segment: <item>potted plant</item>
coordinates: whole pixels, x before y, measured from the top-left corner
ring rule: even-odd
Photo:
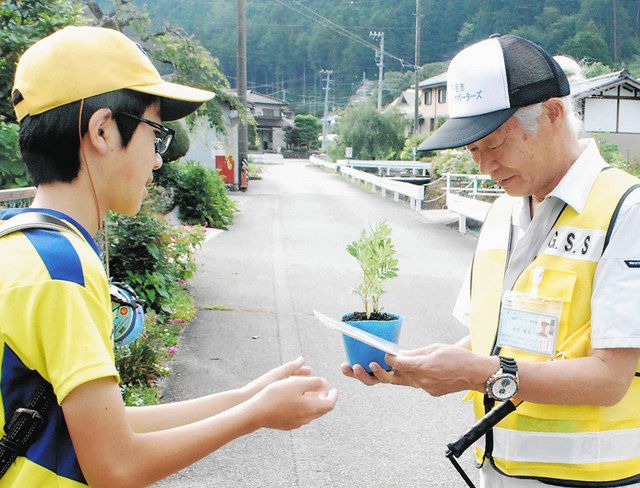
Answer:
[[[353,312],[345,315],[341,318],[346,323],[392,342],[398,343],[403,317],[396,314],[382,312],[379,303],[380,298],[385,292],[383,286],[385,281],[398,276],[398,262],[395,256],[396,252],[391,239],[391,229],[386,221],[382,220],[368,230],[363,230],[361,237],[347,246],[347,251],[358,260],[362,273],[362,282],[352,291],[361,297],[364,308],[364,312]],[[346,353],[350,365],[359,364],[364,367],[366,371],[371,372],[369,364],[375,362],[387,370],[391,369],[384,360],[385,352],[343,335]]]

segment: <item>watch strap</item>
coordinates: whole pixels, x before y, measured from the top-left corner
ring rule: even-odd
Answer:
[[[515,376],[517,374],[518,370],[516,361],[512,358],[504,357],[500,356],[500,366],[503,373],[510,374]]]

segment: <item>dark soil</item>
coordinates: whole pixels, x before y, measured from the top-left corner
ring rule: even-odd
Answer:
[[[382,321],[392,321],[397,319],[397,317],[386,313],[380,313],[376,312],[372,313],[368,319],[364,312],[353,312],[353,313],[343,316],[342,320],[346,322],[357,321],[365,321],[369,320]]]

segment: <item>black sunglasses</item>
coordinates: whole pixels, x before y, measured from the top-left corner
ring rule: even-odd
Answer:
[[[164,155],[167,151],[175,135],[175,130],[150,120],[127,113],[123,112],[118,112],[114,115],[122,115],[146,124],[156,129],[155,133],[156,137],[155,144],[155,150],[160,156]]]

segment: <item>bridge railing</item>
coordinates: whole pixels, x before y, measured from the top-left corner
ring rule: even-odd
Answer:
[[[311,155],[309,159],[310,161],[313,165],[322,167],[326,169],[328,169],[335,172],[339,172],[338,166],[339,165],[335,163],[331,163],[331,162],[321,158],[321,157],[315,155]]]
[[[419,162],[420,161],[370,160],[364,160],[346,159],[337,161],[340,166],[347,166],[355,168],[376,168],[382,171],[383,169],[387,176],[391,175],[391,169],[402,170],[409,169],[414,172],[418,170],[422,172],[422,176],[426,176],[431,171],[432,167],[431,163]]]
[[[384,178],[340,164],[342,160],[338,160],[338,166],[341,173],[354,180],[363,182],[371,185],[372,193],[380,189],[382,196],[386,197],[387,193],[392,193],[396,202],[400,201],[400,195],[408,197],[410,202],[410,207],[418,211],[421,210],[424,199],[424,187],[420,185],[415,185],[397,181],[388,178]]]
[[[496,198],[505,192],[501,188],[483,187],[482,182],[492,179],[486,175],[458,174],[446,173],[446,207],[459,215],[458,228],[461,233],[466,233],[466,219],[469,218],[480,222],[484,222],[487,213],[491,205],[491,201],[486,201]]]
[[[9,207],[16,208],[21,208],[28,207],[31,203],[36,191],[36,187],[29,187],[25,188],[0,190],[0,208],[5,208]]]

